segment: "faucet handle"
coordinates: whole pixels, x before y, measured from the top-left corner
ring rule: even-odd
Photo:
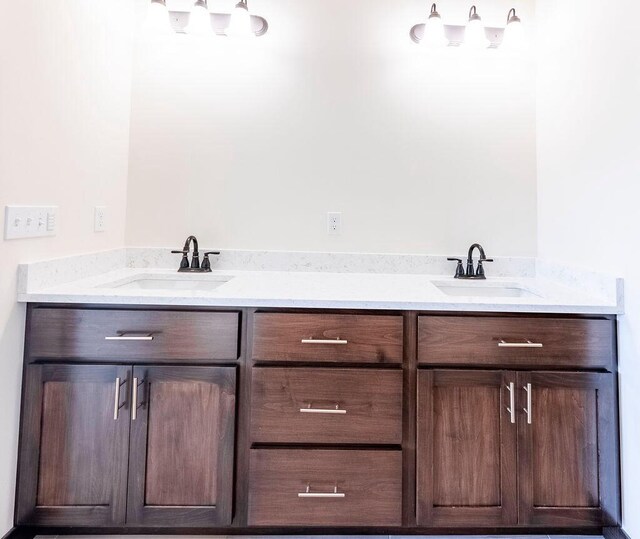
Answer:
[[[495,259],[487,258],[480,258],[478,262],[478,264],[476,272],[476,277],[481,279],[485,279],[486,278],[483,265],[483,262],[493,262],[494,260]]]
[[[446,259],[449,261],[453,261],[457,262],[457,265],[455,274],[455,278],[460,278],[465,276],[465,272],[463,264],[463,260],[460,258],[450,257]]]
[[[190,252],[187,250],[172,250],[171,253],[174,254],[180,254],[183,256],[182,257],[179,268],[181,270],[189,268],[188,253]]]
[[[206,272],[210,272],[211,270],[211,263],[209,257],[211,255],[217,256],[221,254],[220,251],[210,251],[204,253],[204,258],[202,262],[201,269]]]

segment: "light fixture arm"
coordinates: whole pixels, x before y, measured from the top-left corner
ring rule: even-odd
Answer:
[[[507,25],[511,23],[517,23],[521,22],[519,17],[516,15],[516,11],[515,8],[511,8],[508,13],[507,18]]]
[[[477,13],[477,9],[475,5],[474,5],[470,8],[469,13],[469,21],[477,20],[481,20],[480,16]]]

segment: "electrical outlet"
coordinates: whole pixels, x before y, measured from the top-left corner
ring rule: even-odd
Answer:
[[[5,240],[53,236],[57,233],[57,207],[53,206],[6,206],[5,211]]]
[[[329,235],[341,235],[341,218],[342,214],[339,212],[328,212],[327,215],[327,231]]]
[[[104,206],[96,206],[94,209],[94,232],[104,232],[106,229],[106,214],[107,208]]]

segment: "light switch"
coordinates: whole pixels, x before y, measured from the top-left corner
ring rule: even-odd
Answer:
[[[39,237],[54,236],[57,231],[57,212],[58,208],[54,206],[5,206],[5,232],[4,236],[6,240]]]

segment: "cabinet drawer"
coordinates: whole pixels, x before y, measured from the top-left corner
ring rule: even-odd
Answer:
[[[253,368],[252,379],[251,420],[251,437],[253,442],[274,443],[333,443],[400,444],[402,440],[402,374],[401,370],[356,369],[270,368]]]
[[[233,312],[218,313],[204,312],[67,309],[39,308],[33,310],[31,320],[30,355],[34,358],[70,359],[147,360],[169,360],[184,359],[205,361],[210,360],[234,360],[238,358],[239,344],[239,313]]]
[[[252,450],[250,461],[250,482],[248,524],[260,526],[292,525],[297,526],[400,526],[402,518],[402,451],[296,450],[275,450]]]
[[[552,369],[557,368],[598,368],[609,369],[613,367],[615,358],[615,343],[614,322],[606,319],[573,319],[551,318],[452,316],[421,316],[418,325],[418,363],[459,366],[475,364],[499,367],[526,367]]]
[[[403,329],[403,320],[401,316],[307,314],[270,313],[257,313],[254,317],[252,358],[261,361],[311,361],[365,363],[402,363]]]

